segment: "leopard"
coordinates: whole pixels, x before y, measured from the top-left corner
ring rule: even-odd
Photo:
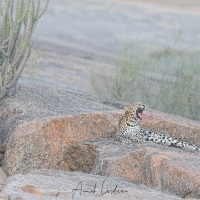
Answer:
[[[163,133],[159,133],[151,131],[145,129],[140,127],[140,121],[142,120],[142,116],[143,112],[144,111],[146,106],[141,102],[137,102],[129,106],[125,107],[125,111],[119,121],[118,126],[118,131],[115,136],[115,140],[124,143],[131,143],[135,142],[144,143],[154,143],[167,146],[170,147],[170,146],[188,150],[195,151],[200,151],[200,147],[197,146],[193,144],[187,143],[189,142],[180,141],[171,137],[167,134]]]

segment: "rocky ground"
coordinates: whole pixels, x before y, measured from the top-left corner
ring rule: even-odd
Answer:
[[[18,87],[17,92],[14,96],[8,97],[1,102],[1,125],[0,134],[5,151],[0,170],[0,186],[1,192],[0,199],[21,199],[25,200],[38,199],[93,199],[97,197],[101,199],[163,199],[200,198],[200,162],[199,153],[152,144],[130,144],[124,145],[114,140],[113,136],[117,130],[117,125],[125,104],[118,102],[104,102],[93,97],[71,92],[66,92],[42,86],[22,84]],[[161,129],[174,137],[200,145],[200,124],[190,120],[147,109],[144,114],[142,126],[149,129]]]
[[[152,200],[156,199],[161,200],[180,200],[181,198],[168,194],[162,192],[158,190],[154,190],[137,183],[126,181],[126,180],[114,177],[107,177],[89,174],[74,172],[69,173],[60,171],[48,170],[37,170],[32,172],[25,175],[17,175],[8,179],[6,187],[3,192],[1,198],[8,199],[9,193],[12,199],[19,199],[38,200],[42,199],[47,200],[61,199],[59,200],[74,199],[85,199],[89,200],[98,199],[110,200],[119,199],[125,199],[129,200],[138,199],[147,199]]]
[[[23,80],[33,83],[45,84],[58,89],[75,91],[87,94],[93,94],[93,89],[90,79],[95,67],[99,67],[100,75],[107,75],[107,68],[110,69],[115,62],[122,54],[125,43],[134,42],[142,49],[146,47],[155,49],[156,52],[172,44],[181,36],[181,42],[178,47],[181,52],[188,45],[192,49],[197,48],[200,40],[200,31],[199,27],[200,15],[200,5],[199,0],[178,0],[174,1],[156,0],[108,0],[104,1],[98,0],[51,0],[48,9],[45,14],[38,22],[33,38],[33,44],[34,50],[32,59],[28,66],[23,73]]]

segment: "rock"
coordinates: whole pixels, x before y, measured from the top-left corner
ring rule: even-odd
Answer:
[[[90,173],[94,165],[95,160],[97,156],[96,148],[92,145],[88,144],[78,144],[80,145],[74,144],[76,145],[70,145],[65,149],[63,161],[61,163],[57,168],[66,171],[79,171],[87,173]]]
[[[0,143],[0,153],[3,154],[4,154],[5,150],[5,146],[4,145]]]
[[[4,145],[0,143],[0,165],[1,167],[2,160],[4,156],[5,150],[5,146]]]
[[[1,167],[0,170],[0,193],[3,187],[7,177],[6,176],[6,175],[2,169]]]
[[[5,143],[7,148],[2,166],[6,173],[10,175],[14,173],[23,173],[33,169],[43,168],[56,169],[60,167],[59,165],[63,160],[65,155],[64,151],[67,146],[81,141],[90,140],[95,140],[104,137],[109,137],[116,132],[116,116],[121,116],[118,114],[111,111],[116,109],[111,106],[104,105],[96,99],[89,96],[84,96],[80,94],[55,90],[49,87],[39,86],[21,85],[18,89],[15,95],[2,100],[0,114],[1,118],[0,123],[0,132],[1,140]]]
[[[158,130],[162,130],[160,131],[166,132],[171,136],[182,141],[183,141],[195,144],[199,146],[200,146],[200,123],[196,121],[191,120],[181,117],[168,114],[161,112],[148,109],[146,110],[148,111],[144,111],[144,116],[142,121],[142,125],[146,128],[157,131]]]
[[[124,199],[131,200],[135,199],[152,200],[178,200],[182,198],[180,198],[157,190],[149,189],[143,185],[138,183],[134,182],[127,181],[123,179],[112,177],[108,177],[89,174],[80,173],[76,172],[67,173],[62,171],[48,170],[39,170],[26,174],[27,175],[18,174],[9,178],[5,187],[3,191],[4,195],[8,195],[11,200],[17,199],[30,200],[63,200],[72,199],[76,200],[80,199],[91,200],[98,198],[98,199],[111,200]]]
[[[97,174],[105,176],[112,176],[125,178],[132,181],[136,181],[140,182],[145,183],[146,186],[163,190],[173,193],[183,198],[200,198],[200,165],[199,167],[200,160],[199,153],[193,153],[186,151],[154,144],[143,144],[141,147],[141,144],[128,144],[124,145],[118,142],[114,142],[112,140],[108,141],[104,141],[92,142],[99,154],[95,162],[94,168],[91,173]],[[107,150],[109,145],[109,151]]]
[[[79,142],[83,141],[96,140],[101,138],[110,137],[116,132],[116,128],[109,120],[109,115],[113,114],[108,112],[106,116],[106,113],[81,114],[76,116],[51,118],[43,120],[33,120],[33,121],[18,125],[9,140],[7,144],[7,148],[2,165],[2,167],[7,174],[10,175],[17,173],[25,173],[33,169],[47,168],[50,169],[64,169],[66,168],[65,164],[69,157],[67,157],[65,153],[70,152],[75,150],[69,147],[69,145],[73,145]],[[84,157],[86,160],[94,157],[88,154],[88,159],[86,153]],[[87,149],[85,153],[91,150]],[[66,169],[70,169],[69,165]]]
[[[92,113],[102,111],[112,111],[116,110],[114,106],[108,106],[102,103],[97,99],[90,96],[80,94],[71,92],[56,90],[52,88],[38,85],[28,85],[23,83],[17,87],[16,95],[8,97],[0,101],[0,138],[3,143],[7,143],[10,136],[18,125],[26,123],[36,119],[39,121],[49,117],[67,117],[81,114]]]
[[[5,154],[0,153],[0,167],[2,162],[4,155]]]
[[[64,92],[46,87],[22,85],[18,90],[15,96],[4,99],[1,103],[0,116],[0,139],[6,146],[6,151],[2,163],[2,168],[9,176],[22,173],[27,173],[33,170],[44,168],[54,170],[77,171],[98,174],[105,176],[116,176],[143,183],[150,187],[164,190],[178,195],[184,198],[200,198],[200,189],[199,179],[200,169],[199,165],[200,161],[199,154],[194,154],[190,152],[164,146],[144,144],[143,146],[136,144],[124,145],[111,139],[113,135],[117,132],[117,125],[120,117],[123,111],[118,109],[119,103],[102,102],[93,98],[70,92]],[[196,122],[182,118],[169,115],[147,109],[144,113],[144,117],[142,124],[145,128],[156,129],[161,129],[176,138],[200,144],[200,124]],[[19,192],[23,191],[23,195],[29,193],[45,198],[45,191],[36,185],[27,183],[23,185]],[[12,181],[13,185],[16,177],[25,177],[30,175],[15,175]],[[26,199],[26,197],[16,196],[13,193],[12,198],[22,198]],[[2,193],[7,199],[7,189]],[[53,191],[53,195],[61,195],[60,193]],[[6,186],[11,188],[11,182]]]
[[[4,193],[0,193],[0,199],[3,200],[11,200],[8,195],[7,195]],[[21,200],[23,200],[22,198]],[[20,199],[19,198],[19,200],[20,200]]]
[[[2,162],[4,156],[4,152],[1,152],[0,153],[0,167]],[[3,146],[1,143],[0,145],[0,151],[1,151],[1,144]]]

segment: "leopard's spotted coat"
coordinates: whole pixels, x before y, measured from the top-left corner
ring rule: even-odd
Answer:
[[[195,145],[186,142],[182,142],[175,139],[174,139],[166,134],[159,134],[149,131],[141,129],[139,123],[142,118],[142,113],[145,108],[144,104],[140,102],[137,102],[132,105],[127,107],[124,113],[119,122],[119,130],[115,137],[115,139],[124,143],[130,143],[134,141],[139,142],[146,142],[150,141],[154,143],[161,144],[168,146],[172,146],[190,150],[195,151],[200,151],[200,147],[198,147]]]

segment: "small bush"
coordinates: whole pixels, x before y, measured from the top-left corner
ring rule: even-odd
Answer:
[[[0,98],[1,100],[9,89],[15,87],[18,80],[26,64],[31,52],[31,42],[30,40],[34,30],[37,22],[44,13],[48,6],[49,0],[46,1],[46,5],[42,12],[40,9],[40,0],[34,1],[36,0],[0,0]]]
[[[145,69],[149,62],[148,58],[144,59],[146,52],[142,52],[137,46],[136,44],[130,43],[125,46],[122,56],[116,61],[114,67],[107,68],[107,73],[99,75],[97,71],[92,72],[92,83],[95,94],[101,98],[108,99],[113,99],[123,101],[130,101],[137,98],[137,96],[142,96],[143,92],[136,88],[141,88],[141,85],[143,85],[145,77],[143,73]],[[99,67],[97,65],[96,69]]]
[[[95,92],[100,98],[109,99],[113,99],[132,103],[136,101],[142,101],[149,105],[152,108],[173,114],[187,117],[196,120],[200,120],[200,74],[200,51],[191,47],[180,47],[180,39],[168,45],[159,50],[148,49],[148,51],[140,50],[139,46],[135,45],[126,46],[122,56],[109,71],[106,76],[99,76],[99,74],[93,75],[92,83]]]

